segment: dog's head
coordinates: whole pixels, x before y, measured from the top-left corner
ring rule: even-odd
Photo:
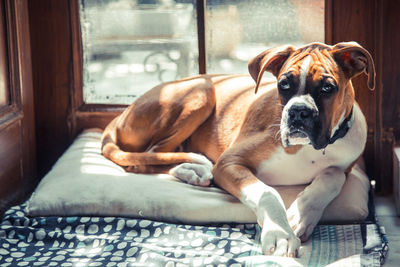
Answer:
[[[323,149],[330,143],[331,139],[343,121],[350,116],[354,102],[354,90],[351,83],[352,78],[363,72],[368,75],[368,87],[372,90],[375,86],[375,70],[373,60],[369,52],[355,42],[345,42],[331,46],[319,43],[313,43],[297,49],[292,46],[287,45],[267,50],[254,58],[249,63],[249,72],[257,84],[255,89],[256,93],[265,71],[271,72],[277,79],[277,86],[283,107],[280,131],[283,146],[310,144],[316,149]]]

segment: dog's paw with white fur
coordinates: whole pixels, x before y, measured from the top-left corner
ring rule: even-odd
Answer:
[[[315,227],[318,223],[322,215],[324,208],[319,206],[317,203],[313,203],[312,201],[308,201],[300,196],[293,202],[287,211],[287,217],[290,225],[294,232],[296,236],[300,238],[302,242],[307,241],[311,235]]]
[[[301,243],[299,239],[293,233],[290,229],[285,230],[285,229],[273,222],[266,221],[263,226],[261,234],[261,240],[262,250],[263,254],[268,255],[280,256],[297,257],[298,252]]]
[[[185,182],[189,184],[201,186],[210,186],[213,178],[212,171],[212,166],[203,164],[193,163],[183,163],[173,168],[169,172],[170,174]]]
[[[189,153],[192,163],[195,163],[203,165],[211,169],[213,168],[213,163],[205,156],[201,154],[193,153]]]

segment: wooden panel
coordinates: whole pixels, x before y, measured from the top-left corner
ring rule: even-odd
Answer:
[[[332,44],[333,40],[332,41],[333,36],[333,32],[332,34],[333,29],[332,25],[333,15],[333,0],[325,0],[325,12],[324,17],[325,29],[324,27],[325,35],[325,43],[328,44]]]
[[[14,123],[2,131],[0,131],[0,142],[1,146],[0,153],[0,195],[3,201],[9,200],[12,196],[17,190],[15,189],[21,188],[22,182],[21,163],[20,154],[21,150],[20,137],[20,119],[15,123]]]
[[[206,39],[206,31],[205,27],[206,27],[205,19],[206,1],[204,0],[197,0],[196,2],[197,20],[198,42],[199,56],[198,60],[199,70],[199,74],[206,74],[207,72],[207,60]]]
[[[72,87],[72,60],[71,35],[69,9],[69,1],[39,0],[29,0],[29,14],[31,38],[33,77],[35,111],[37,152],[38,168],[38,172],[40,176],[44,175],[50,168],[70,143],[69,127],[67,123],[68,119],[70,104],[69,92]]]

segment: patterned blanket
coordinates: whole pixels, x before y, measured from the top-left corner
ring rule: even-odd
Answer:
[[[302,245],[297,259],[262,255],[259,242],[260,226],[252,224],[227,224],[215,226],[200,226],[171,224],[146,220],[114,217],[27,217],[25,211],[26,205],[12,207],[7,211],[0,225],[0,266],[162,266],[308,266],[379,266],[385,252],[387,243],[377,224],[347,225],[318,225],[310,240]]]

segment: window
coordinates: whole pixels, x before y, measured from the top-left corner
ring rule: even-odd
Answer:
[[[164,1],[158,4],[143,4],[139,1],[118,0],[100,1],[81,0],[81,25],[83,37],[84,70],[84,103],[105,103],[128,104],[145,92],[161,82],[173,80],[197,73],[197,36],[194,3],[176,3],[172,1]]]
[[[137,0],[80,0],[80,20],[82,36],[83,58],[83,94],[84,102],[90,104],[130,104],[138,97],[159,83],[197,74],[199,58],[207,58],[207,73],[247,73],[247,61],[253,56],[270,47],[285,43],[300,45],[313,41],[324,41],[324,0],[251,0],[247,1],[231,0],[209,0],[205,2],[206,6],[204,19],[206,27],[205,37],[206,43],[206,55],[199,54],[198,41],[196,0],[155,0],[151,1]]]
[[[208,73],[247,73],[247,61],[266,49],[282,44],[288,43],[298,46],[311,42],[324,42],[324,1],[318,0],[249,0],[245,1],[219,0],[207,0],[206,24],[207,56],[208,61],[207,70]]]

